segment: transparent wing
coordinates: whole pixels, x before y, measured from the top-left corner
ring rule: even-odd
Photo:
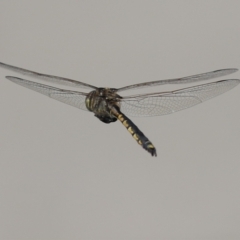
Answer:
[[[183,84],[201,81],[215,78],[224,76],[235,72],[239,70],[235,68],[230,68],[228,69],[223,69],[205,73],[194,75],[186,77],[173,79],[161,80],[154,81],[150,82],[146,82],[137,84],[131,85],[117,89],[117,92],[124,91],[132,89],[137,89],[145,87],[150,87],[159,85],[170,84]]]
[[[205,101],[209,99],[217,96],[231,89],[239,84],[240,80],[234,79],[230,80],[224,80],[216,82],[191,87],[169,92],[162,93],[158,93],[139,95],[124,97],[120,100],[121,106],[121,111],[127,115],[132,116],[156,116],[168,114],[172,113],[188,108]]]
[[[43,74],[32,71],[17,67],[13,66],[3,63],[0,62],[0,67],[14,71],[18,73],[36,78],[36,79],[40,79],[51,83],[55,83],[67,86],[79,87],[81,88],[96,89],[97,87],[81,82],[74,80],[66,78],[55,76]]]
[[[6,78],[13,82],[17,84],[35,91],[45,95],[49,97],[59,101],[78,108],[84,110],[88,111],[85,105],[85,99],[87,94],[85,93],[78,92],[67,90],[57,88],[46,85],[41,84],[34,82],[15,77],[7,76]]]

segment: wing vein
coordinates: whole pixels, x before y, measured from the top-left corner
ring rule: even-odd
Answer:
[[[34,91],[38,92],[51,98],[67,104],[78,108],[84,110],[88,111],[85,104],[85,99],[87,95],[86,93],[79,92],[56,88],[51,86],[46,85],[23,79],[15,77],[7,76],[6,78],[15,83],[22,86],[30,89]]]

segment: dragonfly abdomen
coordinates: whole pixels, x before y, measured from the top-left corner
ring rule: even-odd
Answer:
[[[122,113],[119,113],[117,117],[119,121],[123,124],[132,136],[137,142],[140,145],[146,150],[153,156],[157,156],[156,149],[152,143],[150,141],[139,129],[131,120]]]

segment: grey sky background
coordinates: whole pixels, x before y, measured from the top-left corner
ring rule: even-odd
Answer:
[[[156,239],[239,239],[240,235],[240,126],[240,90],[239,86],[221,96],[189,109],[168,116],[148,118],[131,118],[157,148],[158,158],[153,158],[139,146],[119,122],[108,125],[101,122],[90,113],[79,110],[12,83],[6,79],[5,75],[22,76],[0,68],[0,129],[0,240],[18,239]],[[101,87],[118,87],[141,82],[186,76],[224,68],[240,67],[240,0],[178,1],[124,1],[60,1],[0,0],[0,61],[39,72],[70,78]],[[145,88],[143,92],[155,92],[180,86]],[[240,78],[238,71],[227,78]]]

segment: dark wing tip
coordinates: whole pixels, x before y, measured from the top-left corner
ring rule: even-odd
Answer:
[[[20,79],[19,78],[12,76],[6,76],[5,78],[11,81],[15,81],[16,79]]]
[[[236,68],[229,68],[225,69],[221,69],[213,71],[215,72],[220,72],[224,71],[228,73],[226,74],[231,74],[236,72],[239,70]]]

